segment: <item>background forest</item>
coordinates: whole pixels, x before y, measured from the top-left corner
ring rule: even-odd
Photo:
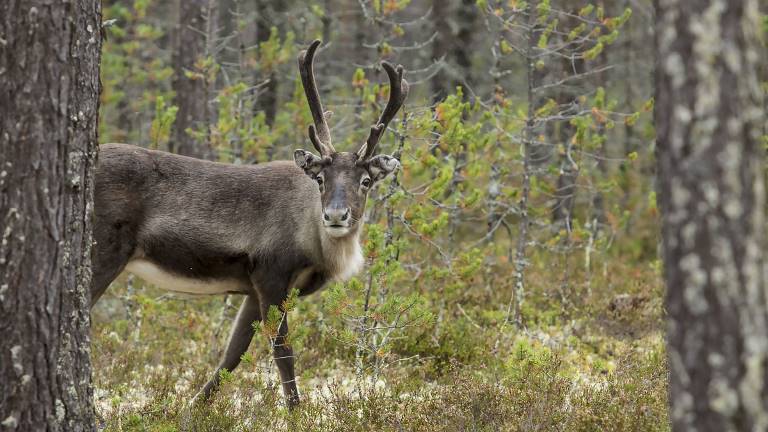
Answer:
[[[225,377],[225,385],[212,403],[193,413],[199,430],[256,430],[288,427],[292,430],[668,430],[667,371],[664,343],[663,289],[654,178],[653,77],[653,6],[649,0],[533,0],[287,0],[104,0],[103,20],[107,22],[101,69],[100,141],[129,143],[225,162],[248,164],[290,158],[295,148],[311,148],[305,129],[312,121],[297,74],[296,55],[317,37],[324,41],[314,69],[327,108],[334,112],[330,125],[339,149],[350,149],[363,140],[386,102],[389,90],[379,59],[404,65],[411,90],[408,101],[380,143],[380,152],[399,156],[403,169],[378,187],[369,200],[364,236],[365,270],[356,278],[295,302],[291,308],[291,335],[304,403],[293,413],[285,408],[265,335],[258,335],[240,368]],[[187,299],[172,297],[127,274],[111,288],[93,311],[93,365],[97,413],[108,430],[175,430],[185,404],[208,377],[219,356],[240,301],[236,296]],[[268,336],[273,329],[269,320],[259,330]]]

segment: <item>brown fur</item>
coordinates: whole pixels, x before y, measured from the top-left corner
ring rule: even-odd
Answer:
[[[374,154],[379,140],[407,97],[408,87],[402,66],[382,65],[390,80],[390,97],[384,110],[365,143],[354,153],[336,152],[331,143],[330,131],[314,78],[313,58],[321,43],[318,39],[298,57],[300,74],[314,123],[309,129],[309,138],[321,156],[302,150],[294,152],[294,163],[281,161],[249,166],[215,163],[122,144],[105,144],[101,148],[95,179],[95,249],[92,303],[96,302],[116,276],[127,267],[167,289],[194,294],[238,293],[246,295],[231,332],[227,348],[215,374],[194,399],[206,400],[218,386],[221,369],[234,370],[254,334],[253,323],[265,316],[271,306],[281,306],[292,286],[298,288],[302,296],[320,289],[328,280],[344,280],[359,270],[363,261],[359,243],[360,228],[368,192],[373,185],[398,168],[399,162],[390,156]],[[289,408],[298,403],[292,348],[286,343],[288,317],[284,315],[272,346]]]
[[[378,156],[376,164],[360,164],[353,153],[336,153],[320,167],[298,168],[297,162],[281,161],[245,166],[211,162],[123,144],[106,144],[101,146],[96,172],[94,236],[96,240],[92,302],[96,302],[110,284],[126,267],[169,289],[196,294],[237,293],[246,296],[220,368],[230,369],[236,366],[252,335],[251,323],[263,316],[270,305],[280,305],[293,285],[304,295],[317,291],[329,280],[343,280],[358,271],[362,264],[359,235],[368,189],[361,185],[362,178],[382,178],[379,168],[390,156]],[[322,220],[326,208],[345,205],[351,212],[349,231],[343,236],[330,236]],[[292,360],[277,362],[289,402],[297,400]],[[218,384],[218,373],[201,392],[200,398],[206,399]],[[290,349],[276,343],[276,356],[290,357]],[[318,175],[326,179],[322,187],[317,184]]]

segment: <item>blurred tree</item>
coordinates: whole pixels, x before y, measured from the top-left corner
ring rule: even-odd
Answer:
[[[259,57],[264,58],[264,50],[270,47],[270,39],[275,39],[275,36],[281,37],[284,33],[282,20],[277,19],[277,15],[284,12],[287,3],[283,0],[276,1],[272,0],[256,0],[256,41],[259,48]],[[263,64],[260,72],[260,78],[267,80],[263,88],[259,91],[254,108],[265,113],[265,120],[267,125],[272,126],[274,122],[278,105],[279,78],[276,65],[265,68]],[[273,32],[278,33],[273,36]]]
[[[238,30],[239,25],[246,17],[241,13],[243,0],[216,0],[217,11],[215,16],[217,17],[216,28],[219,34],[225,38],[232,37]],[[222,53],[221,57],[229,61],[235,61],[237,50],[236,49]]]
[[[0,46],[0,94],[4,100],[0,107],[0,312],[0,384],[0,429],[26,431],[90,431],[95,429],[90,356],[90,303],[93,179],[97,148],[97,125],[100,87],[101,13],[100,2],[74,0],[70,2],[26,1],[0,1]]]
[[[451,28],[448,17],[450,12],[451,1],[441,0],[432,0],[432,22],[436,36],[435,40],[432,45],[432,52],[431,56],[433,61],[438,62],[442,59],[445,59],[449,52],[451,47]],[[449,89],[448,73],[445,64],[441,64],[440,68],[433,76],[430,83],[431,87],[432,99],[435,102],[443,100],[448,95]]]
[[[513,253],[515,290],[514,319],[520,324],[520,305],[524,296],[525,267],[530,264],[530,245],[549,248],[561,255],[563,264],[560,297],[565,300],[565,289],[572,272],[568,260],[576,248],[584,247],[585,265],[588,269],[597,234],[595,230],[588,231],[584,222],[599,219],[587,210],[595,205],[591,196],[580,205],[576,198],[576,188],[603,177],[592,168],[609,169],[601,161],[605,133],[624,115],[614,111],[615,101],[607,98],[605,89],[592,79],[608,68],[599,58],[618,39],[620,31],[631,15],[629,8],[611,16],[599,5],[576,2],[559,2],[556,7],[546,0],[528,2],[482,2],[486,27],[497,39],[491,51],[494,61],[489,73],[495,82],[493,109],[486,111],[494,116],[497,142],[489,157],[491,163],[487,188],[489,241],[499,226],[504,226],[510,235],[514,235],[510,224],[499,215],[504,207],[516,215],[517,238]],[[525,89],[515,87],[517,77],[524,78]],[[522,108],[513,105],[516,98],[524,103]],[[541,218],[543,211],[550,216],[545,223]],[[512,152],[513,145],[520,149]]]
[[[574,208],[577,178],[579,174],[579,168],[572,158],[572,139],[575,132],[575,126],[570,122],[560,122],[554,121],[547,124],[549,140],[566,150],[559,152],[557,165],[559,172],[555,189],[555,197],[552,209],[552,221],[555,229],[564,228],[569,232],[572,227],[572,215]],[[583,57],[577,55],[569,45],[568,34],[554,32],[553,36],[557,41],[553,52],[559,49],[563,52],[552,63],[550,74],[554,75],[553,81],[559,81],[566,82],[584,74],[587,67]],[[558,85],[553,99],[563,112],[568,112],[578,105],[578,97],[583,89],[576,85]],[[561,28],[577,28],[580,22],[578,11],[583,6],[583,2],[575,1],[565,1],[563,5],[566,12],[557,25]]]
[[[474,0],[461,0],[457,5],[452,1],[444,1],[433,0],[431,4],[433,31],[435,36],[431,49],[431,61],[440,62],[440,68],[432,77],[430,82],[433,101],[441,101],[458,86],[472,87],[474,71],[472,67],[472,61],[476,46],[475,39],[479,21],[478,18],[479,12]],[[465,97],[471,96],[470,92],[464,92]]]
[[[215,30],[217,8],[213,0],[180,0],[179,5],[179,21],[176,33],[176,44],[173,57],[174,77],[172,85],[175,92],[174,105],[179,106],[170,150],[184,155],[203,158],[211,156],[208,134],[190,134],[189,129],[207,128],[211,121],[208,105],[210,95],[211,79],[210,74],[213,66],[210,56]]]
[[[369,38],[369,33],[371,32],[369,16],[368,17],[367,5],[359,0],[346,0],[350,9],[357,11],[349,15],[349,19],[353,21],[351,48],[350,54],[357,64],[366,65],[370,62],[369,57],[369,52],[365,46]]]
[[[457,10],[457,32],[453,54],[461,76],[456,79],[454,83],[454,87],[460,85],[472,88],[474,83],[474,71],[472,65],[472,61],[476,44],[474,39],[478,29],[478,10],[474,0],[462,0]],[[468,91],[466,96],[469,96]]]
[[[158,96],[171,100],[171,80],[174,70],[170,67],[169,30],[177,20],[172,2],[162,2],[158,0],[147,0],[128,2],[114,0],[103,4],[103,20],[110,23],[106,30],[106,40],[102,51],[101,74],[103,89],[100,99],[99,136],[103,142],[127,142],[146,145],[152,115]]]
[[[757,0],[734,2],[696,0],[683,2],[656,1],[657,20],[656,45],[657,54],[656,89],[657,160],[667,296],[671,418],[675,431],[765,430],[768,425],[768,315],[765,273],[765,203],[763,150],[760,144],[760,125],[763,120],[757,75],[760,47]]]

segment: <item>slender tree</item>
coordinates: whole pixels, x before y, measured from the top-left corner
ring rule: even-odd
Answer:
[[[657,0],[656,68],[656,104],[658,189],[662,214],[663,248],[667,289],[668,339],[672,430],[727,431],[768,429],[768,316],[764,259],[765,220],[764,161],[759,139],[762,111],[756,71],[760,55],[757,0],[730,2],[715,0],[691,0],[684,2]]]
[[[0,3],[0,116],[0,334],[0,429],[23,431],[81,431],[94,429],[90,360],[89,317],[91,268],[93,171],[97,150],[97,127],[100,86],[101,14],[100,2],[85,0],[64,2],[6,0]]]

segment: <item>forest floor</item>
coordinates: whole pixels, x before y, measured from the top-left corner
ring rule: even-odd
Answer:
[[[522,311],[523,325],[504,324],[510,290],[494,289],[480,281],[476,290],[458,293],[433,304],[437,318],[429,325],[406,329],[395,339],[380,374],[356,374],[356,350],[336,337],[333,327],[344,326],[326,310],[324,293],[302,298],[291,314],[291,341],[297,356],[298,383],[303,399],[298,410],[287,411],[265,337],[257,334],[241,366],[225,377],[222,389],[209,404],[194,410],[191,418],[196,431],[252,430],[343,431],[405,430],[492,431],[669,430],[667,406],[667,373],[663,334],[663,292],[658,261],[617,254],[609,256],[588,274],[578,271],[578,258],[573,258],[570,282],[542,257],[533,257],[526,278],[527,295]],[[190,300],[171,297],[134,279],[129,290],[126,276],[121,277],[93,310],[93,361],[97,414],[108,431],[177,431],[187,403],[211,375],[241,299],[214,297]]]

